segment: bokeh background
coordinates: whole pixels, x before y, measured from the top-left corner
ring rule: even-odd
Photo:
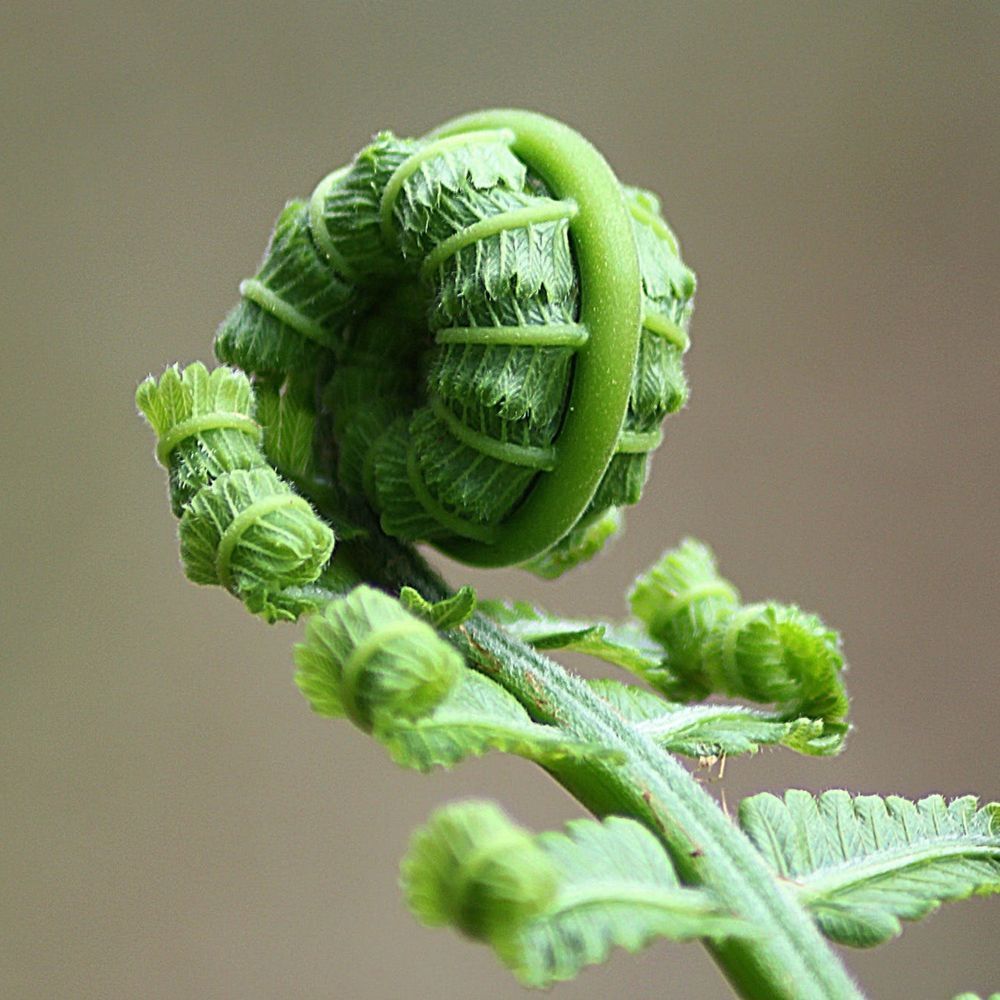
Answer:
[[[557,583],[447,566],[452,580],[579,614],[620,614],[629,580],[684,533],[707,538],[747,596],[795,599],[844,631],[856,728],[844,757],[825,762],[779,753],[733,762],[712,789],[732,803],[759,789],[844,787],[859,792],[1000,794],[997,763],[998,431],[998,6],[990,3],[539,4],[449,3],[12,3],[0,11],[3,344],[2,695],[0,702],[0,996],[15,998],[503,998],[525,995],[485,949],[416,925],[401,907],[395,879],[410,830],[445,799],[493,794],[521,821],[545,829],[579,811],[542,773],[522,762],[493,758],[427,777],[399,771],[358,731],[314,717],[290,681],[295,627],[266,627],[225,596],[184,582],[151,436],[132,410],[137,381],[172,361],[210,358],[213,329],[256,264],[278,209],[386,127],[411,135],[479,106],[525,105],[564,119],[592,138],[624,178],[659,191],[700,281],[690,366],[692,405],[671,421],[643,504],[630,514],[627,534],[603,559]],[[873,998],[936,998],[1000,988],[1000,902],[957,903],[877,952],[847,955]],[[558,1000],[613,997],[724,998],[729,993],[700,947],[659,944],[637,958],[622,956],[553,991]]]

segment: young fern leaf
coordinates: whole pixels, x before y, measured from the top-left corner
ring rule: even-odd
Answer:
[[[151,377],[138,386],[136,403],[158,436],[157,457],[168,470],[172,507],[179,516],[180,552],[187,576],[195,583],[221,585],[269,621],[292,620],[326,600],[326,593],[315,584],[332,556],[334,534],[303,497],[297,494],[269,465],[261,447],[262,430],[255,418],[255,396],[245,375],[223,367],[209,372],[203,364],[194,363],[182,372],[174,365],[157,381]]]
[[[611,756],[600,748],[565,737],[557,728],[534,723],[517,700],[489,678],[465,668],[461,655],[424,619],[384,593],[362,585],[343,598],[331,602],[309,621],[304,642],[296,647],[296,683],[318,714],[347,717],[384,744],[399,765],[423,771],[439,766],[450,767],[467,758],[498,750],[547,763],[568,757]]]
[[[621,532],[624,522],[620,509],[612,507],[601,517],[575,528],[558,544],[523,564],[524,568],[545,579],[555,579],[581,563],[588,561],[604,549],[607,543]]]
[[[846,734],[847,697],[840,674],[844,668],[839,635],[826,627],[818,616],[803,612],[797,606],[760,603],[742,607],[711,633],[704,648],[704,664],[713,690],[744,697],[753,701],[780,705],[785,713],[824,719],[832,733]]]
[[[653,195],[621,184],[598,152],[575,132],[538,114],[508,111],[464,118],[419,141],[382,133],[348,165],[324,177],[306,202],[291,201],[280,216],[259,273],[240,285],[242,299],[216,334],[216,354],[223,360],[276,383],[286,375],[328,373],[322,397],[331,412],[340,484],[378,510],[383,531],[408,541],[429,541],[460,559],[484,565],[531,564],[542,575],[556,575],[597,551],[617,525],[616,507],[638,501],[663,419],[683,406],[688,391],[682,368],[695,284]]]
[[[215,349],[219,360],[258,374],[280,376],[288,372],[317,369],[326,353],[337,346],[340,325],[356,305],[358,297],[354,287],[337,275],[319,253],[311,237],[308,205],[292,200],[278,218],[264,261],[256,276],[240,284],[241,301],[222,322],[216,336]]]
[[[402,883],[410,908],[421,922],[433,926],[450,924],[468,936],[489,944],[525,985],[540,988],[575,977],[585,966],[604,962],[616,945],[634,953],[655,939],[727,938],[751,933],[747,925],[721,911],[706,891],[681,886],[663,847],[649,831],[633,820],[615,817],[603,821],[579,820],[568,823],[566,834],[553,832],[534,835],[512,823],[493,803],[476,801],[453,804],[438,811],[424,828],[416,832],[402,867]]]
[[[629,598],[633,613],[643,622],[649,634],[666,652],[674,679],[665,690],[666,694],[685,700],[706,697],[712,689],[703,669],[704,648],[707,638],[739,608],[740,598],[738,591],[719,575],[713,554],[705,544],[686,538],[676,549],[666,552],[656,564],[637,580]]]
[[[198,491],[226,472],[262,467],[266,463],[261,447],[262,429],[257,420],[254,393],[246,376],[224,367],[210,371],[197,361],[181,371],[176,365],[168,367],[159,380],[150,376],[139,385],[136,394],[136,405],[157,436],[156,457],[168,472],[171,504],[174,514],[179,517],[185,506]]]
[[[245,603],[249,611],[261,614],[270,621],[294,619],[315,606],[303,598],[304,589],[317,580],[330,558],[334,543],[333,533],[304,498],[295,493],[272,468],[266,467],[225,473],[197,493],[185,507],[179,527],[181,557],[188,577],[193,583],[223,586]]]
[[[425,826],[413,832],[408,853],[401,862],[401,884],[410,910],[426,926],[453,926],[471,939],[489,942],[552,907],[557,891],[558,872],[530,832],[512,823],[496,805],[487,801],[471,800],[442,807],[433,814]]]
[[[979,807],[976,797],[968,796],[948,801],[936,794],[915,802],[895,796],[852,796],[843,790],[828,791],[816,798],[804,791],[789,790],[783,800],[765,792],[742,801],[739,811],[740,824],[777,874],[789,882],[827,937],[839,943],[859,947],[875,946],[901,933],[901,920],[917,920],[934,911],[943,902],[1000,892],[1000,802]]]
[[[480,609],[502,624],[513,635],[540,650],[563,650],[582,653],[621,667],[652,682],[664,669],[664,650],[634,622],[611,623],[593,622],[558,617],[526,602],[505,603],[489,601],[480,603]]]
[[[349,164],[324,178],[308,200],[285,206],[258,274],[240,285],[242,300],[217,331],[217,356],[244,368],[253,380],[230,369],[174,368],[140,386],[136,401],[157,435],[189,578],[223,586],[271,621],[316,612],[296,653],[297,683],[318,714],[347,717],[384,744],[398,764],[425,771],[498,748],[538,762],[605,822],[577,821],[562,832],[532,836],[487,803],[444,809],[415,839],[402,873],[412,908],[426,923],[448,923],[489,944],[526,984],[542,986],[571,977],[618,946],[634,951],[655,937],[706,937],[735,990],[748,997],[856,1000],[860,995],[808,916],[834,941],[875,944],[949,899],[1000,890],[1000,806],[932,796],[917,803],[836,792],[752,797],[740,808],[745,837],[668,751],[699,756],[741,753],[776,744],[815,754],[837,752],[849,727],[838,635],[798,608],[771,603],[744,605],[705,545],[687,540],[639,580],[631,596],[637,622],[610,624],[556,618],[527,605],[479,604],[471,587],[438,601],[447,591],[409,544],[424,541],[473,566],[521,565],[549,578],[591,557],[620,526],[619,507],[638,501],[663,418],[681,408],[688,394],[682,367],[695,284],[653,194],[621,185],[598,151],[567,126],[528,111],[493,111],[466,116],[417,141],[382,133]],[[673,701],[613,681],[583,682],[517,641],[585,653],[631,670]],[[719,692],[774,707],[682,704]],[[332,524],[340,536],[359,540],[334,561]],[[691,887],[681,887],[664,844]]]
[[[723,912],[708,891],[681,886],[664,848],[644,826],[631,819],[612,817],[600,822],[585,819],[568,822],[566,834],[550,832],[536,838],[557,869],[559,890],[551,910],[526,923],[519,933],[493,943],[500,957],[526,985],[539,987],[574,978],[584,966],[605,962],[614,946],[635,953],[659,937],[680,942],[697,938],[718,939],[753,935],[750,926]]]
[[[816,617],[792,605],[769,603],[741,605],[737,590],[718,574],[714,557],[705,544],[689,539],[667,554],[638,580],[630,596],[633,611],[665,651],[664,669],[646,677],[668,696],[682,700],[701,699],[714,692],[774,705],[784,719],[820,718],[832,746],[846,738],[848,701],[841,675],[844,668],[839,636]]]
[[[551,764],[567,758],[617,760],[617,754],[600,746],[568,737],[556,727],[534,723],[518,700],[489,678],[472,671],[466,671],[448,698],[439,705],[433,713],[423,718],[385,720],[373,733],[387,747],[396,764],[426,772],[435,767],[450,767],[468,758],[495,751],[513,754],[541,764]]]
[[[644,690],[611,681],[594,681],[591,686],[623,716],[666,749],[689,756],[700,757],[727,754],[753,753],[763,746],[783,746],[804,754],[823,755],[839,752],[843,741],[843,728],[820,719],[723,704],[693,706],[668,700]],[[661,690],[673,677],[664,663],[664,650],[632,622],[609,624],[557,618],[527,603],[484,602],[480,607],[503,624],[513,634],[540,650],[560,649],[590,655],[626,669]]]
[[[310,373],[290,376],[281,383],[258,378],[255,384],[258,416],[263,429],[263,449],[271,465],[285,477],[302,484],[307,492],[321,479],[316,449],[317,419],[315,404],[315,376]]]
[[[254,386],[257,403],[257,417],[263,432],[263,450],[267,460],[277,472],[321,510],[330,522],[338,540],[342,541],[364,537],[367,533],[348,512],[350,504],[340,486],[325,470],[332,468],[333,462],[324,446],[322,422],[316,408],[316,376],[312,373],[293,373],[281,383],[258,377]]]
[[[430,714],[458,684],[464,669],[463,657],[428,624],[405,609],[398,601],[371,587],[359,586],[345,597],[331,602],[308,622],[305,641],[296,647],[296,683],[318,713],[335,717],[346,715],[363,730],[370,731],[384,719],[413,719]]]

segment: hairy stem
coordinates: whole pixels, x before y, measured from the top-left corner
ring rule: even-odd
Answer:
[[[453,638],[472,664],[514,694],[537,721],[558,725],[569,735],[620,751],[624,762],[612,764],[596,760],[563,764],[550,770],[555,779],[597,816],[626,815],[644,822],[665,844],[683,881],[711,888],[720,900],[760,933],[753,937],[708,945],[719,967],[739,995],[750,1000],[856,1000],[862,995],[798,901],[784,890],[749,841],[680,763],[625,721],[581,680],[515,638],[487,617],[477,614]],[[396,592],[403,585],[413,586],[433,601],[449,595],[449,588],[412,549],[378,534],[351,553],[361,570],[374,582]]]

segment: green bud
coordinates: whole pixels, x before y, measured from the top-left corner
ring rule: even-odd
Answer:
[[[844,666],[838,633],[827,628],[817,616],[803,612],[797,606],[762,603],[741,608],[709,637],[704,649],[704,668],[714,690],[764,703],[775,703],[790,713],[839,721],[847,715],[848,703],[839,675]]]
[[[521,925],[549,909],[556,899],[557,873],[555,866],[530,832],[511,822],[495,804],[484,801],[469,801],[445,806],[433,815],[426,826],[414,833],[408,853],[401,864],[402,883],[410,909],[420,921],[430,926],[451,925],[473,939],[491,942],[514,933]]]
[[[304,587],[316,581],[329,559],[334,545],[333,532],[302,497],[298,495],[269,467],[225,473],[197,494],[187,505],[180,522],[181,555],[188,577],[195,583],[221,585],[243,601],[251,612],[263,614],[270,621],[296,618],[302,609],[300,600],[281,593],[288,588]]]
[[[337,716],[345,714],[363,729],[370,730],[382,717],[415,719],[429,714],[457,684],[465,665],[460,654],[427,623],[404,609],[398,601],[371,587],[359,586],[345,597],[329,603],[322,613],[310,619],[304,643],[296,647],[297,683],[318,713]]]
[[[202,363],[194,363],[182,371],[175,365],[167,369],[158,381],[150,376],[138,387],[135,402],[158,437],[157,457],[169,474],[171,504],[177,517],[198,491],[226,472],[263,466],[265,460],[260,450],[261,430],[254,418],[254,395],[246,375],[224,367],[209,371]]]

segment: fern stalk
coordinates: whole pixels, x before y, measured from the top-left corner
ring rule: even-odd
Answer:
[[[752,1000],[840,1000],[863,997],[801,903],[781,887],[747,837],[727,817],[691,774],[672,756],[623,719],[586,684],[478,612],[450,636],[470,664],[512,693],[538,722],[558,725],[567,735],[617,751],[621,757],[549,764],[546,769],[567,791],[596,816],[625,815],[640,820],[663,842],[685,884],[709,887],[730,911],[748,921],[759,933],[753,937],[705,943],[718,966],[739,996]],[[365,578],[395,592],[409,585],[434,601],[450,596],[450,588],[413,549],[376,531],[363,543],[344,543],[352,561]]]

